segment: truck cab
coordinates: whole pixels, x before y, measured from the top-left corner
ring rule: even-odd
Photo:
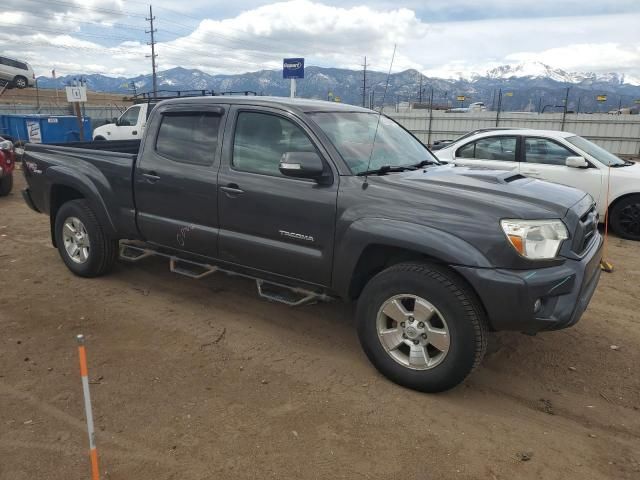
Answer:
[[[150,113],[155,106],[155,103],[141,103],[131,106],[126,110],[113,122],[102,126],[95,129],[93,133],[93,141],[99,141],[130,140],[141,139]]]

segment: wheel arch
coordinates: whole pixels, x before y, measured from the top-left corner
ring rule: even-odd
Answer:
[[[56,246],[55,233],[55,221],[57,213],[62,205],[69,201],[77,199],[86,199],[91,208],[107,233],[112,234],[116,232],[114,225],[102,197],[97,189],[88,179],[84,179],[80,176],[76,174],[72,175],[63,170],[49,171],[55,169],[48,169],[47,174],[52,177],[48,195],[51,236],[53,245]]]
[[[490,268],[490,263],[477,249],[465,241],[451,234],[426,226],[400,221],[375,218],[359,220],[351,224],[342,238],[336,240],[336,251],[334,257],[333,289],[347,300],[357,299],[368,280],[382,270],[392,265],[408,261],[421,261],[443,265],[463,265]]]
[[[622,202],[621,201],[630,197],[636,196],[640,197],[640,191],[636,191],[634,192],[630,192],[622,194],[617,197],[610,202],[609,207],[608,206],[609,211],[612,211],[618,203]]]

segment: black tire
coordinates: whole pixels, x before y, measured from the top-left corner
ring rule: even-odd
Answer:
[[[8,194],[12,191],[13,183],[13,175],[11,174],[0,178],[0,197],[10,195]]]
[[[379,273],[367,283],[358,302],[357,315],[357,325],[360,342],[369,359],[380,372],[395,383],[415,390],[432,393],[448,390],[459,384],[480,364],[487,347],[487,337],[486,316],[475,295],[458,275],[446,268],[426,263],[401,263],[393,266]],[[404,365],[394,359],[386,350],[378,336],[377,323],[378,314],[385,302],[395,296],[409,294],[422,298],[431,304],[446,321],[449,335],[449,345],[447,353],[439,363],[429,369],[417,370]]]
[[[613,207],[610,211],[610,221],[612,229],[619,237],[626,239],[640,241],[640,195],[637,194],[628,196],[615,203]]]
[[[106,141],[106,138],[105,138],[101,136],[98,136],[94,138],[94,141]]]
[[[118,240],[107,236],[97,219],[95,214],[85,199],[79,199],[70,201],[62,205],[57,213],[55,221],[55,235],[57,247],[64,263],[74,274],[84,277],[96,277],[108,273],[114,266],[118,253]],[[75,217],[81,221],[89,238],[90,245],[87,260],[83,263],[76,263],[67,252],[63,236],[64,223],[71,217]]]
[[[27,79],[23,76],[15,76],[13,84],[14,82],[15,87],[19,89],[23,89],[28,87],[28,83]]]

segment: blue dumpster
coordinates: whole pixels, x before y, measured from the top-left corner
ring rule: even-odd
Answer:
[[[79,141],[90,141],[92,137],[91,120],[87,117],[83,118],[84,139],[80,139],[79,125],[76,117],[71,115],[52,115],[30,114],[23,115],[15,114],[8,114],[6,115],[0,115],[0,136],[8,137],[14,141],[21,141],[35,143],[63,143]]]

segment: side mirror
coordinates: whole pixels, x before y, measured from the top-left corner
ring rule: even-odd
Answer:
[[[118,119],[116,118],[118,117],[113,117],[110,123],[117,124]]]
[[[566,166],[573,168],[588,168],[589,166],[588,162],[586,161],[584,157],[580,156],[570,156],[568,157],[567,157],[565,162]]]
[[[324,165],[319,155],[315,152],[288,152],[283,154],[279,166],[279,170],[283,175],[296,178],[304,178],[317,180],[324,175]]]

